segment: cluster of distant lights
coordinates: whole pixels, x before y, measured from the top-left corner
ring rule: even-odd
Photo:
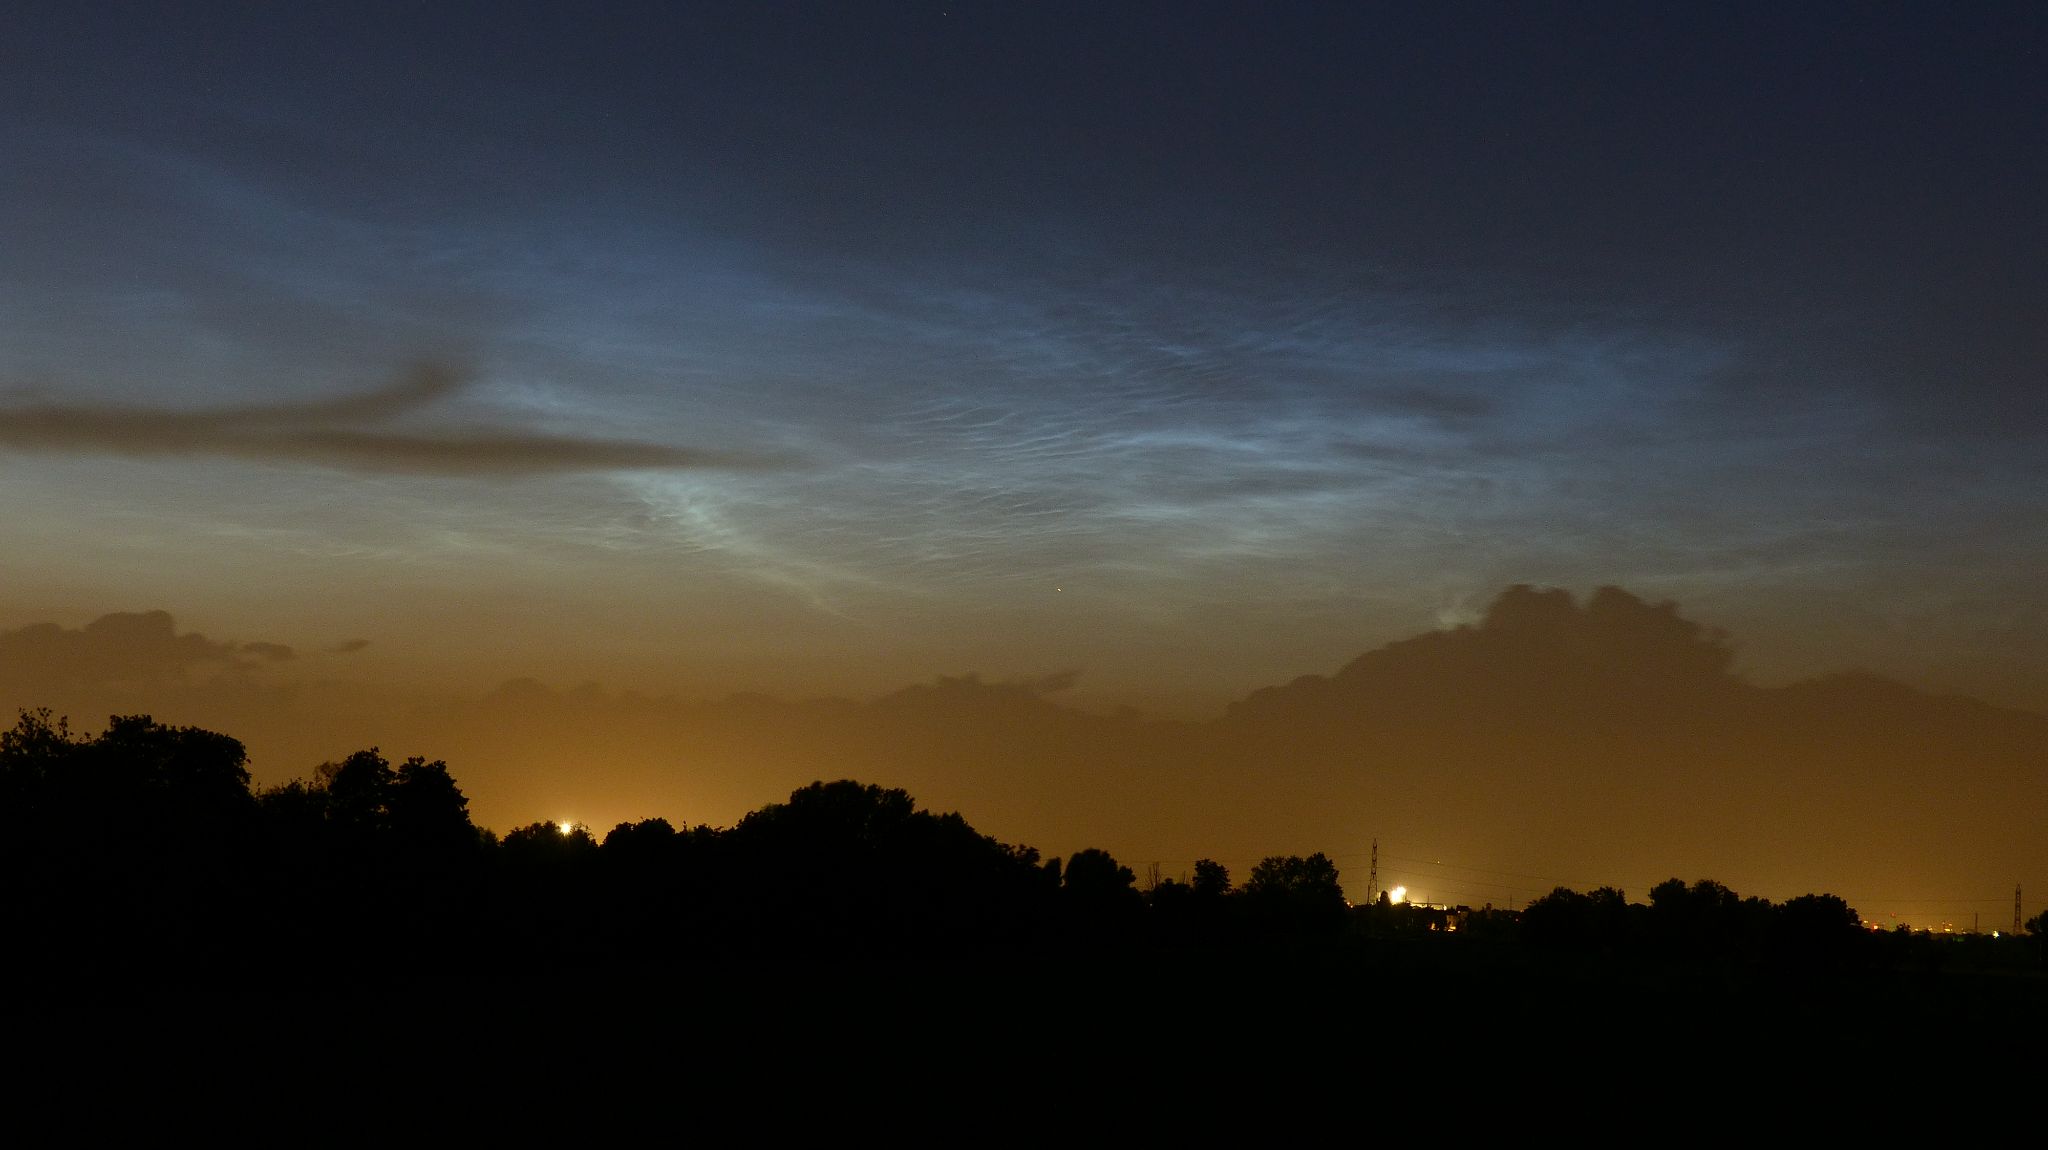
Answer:
[[[1403,885],[1397,885],[1387,890],[1386,894],[1391,904],[1402,904],[1408,901],[1408,889]],[[583,829],[581,824],[568,821],[559,821],[554,824],[559,834],[564,837],[568,837]]]
[[[1388,889],[1385,893],[1390,903],[1398,905],[1408,903],[1408,889],[1403,885],[1398,885]],[[557,821],[555,826],[559,834],[564,837],[572,836],[582,829],[582,825],[571,821]]]
[[[1391,904],[1405,904],[1408,899],[1408,889],[1403,885],[1397,885],[1387,890],[1386,894]],[[559,821],[554,824],[559,834],[565,838],[573,835],[583,828],[580,824],[569,821]]]
[[[1408,889],[1403,885],[1398,885],[1388,889],[1385,893],[1390,903],[1397,905],[1406,903],[1408,899]],[[559,834],[564,837],[569,837],[583,829],[581,824],[568,821],[558,821],[555,825]],[[1943,923],[1938,931],[1930,930],[1929,933],[1966,935],[1971,932],[1957,932],[1951,923]],[[1865,928],[1874,932],[1884,930],[1885,926],[1880,923],[1865,920],[1863,924]],[[2003,933],[1994,929],[1990,934],[1993,939],[2003,937]]]
[[[1948,936],[1960,940],[1972,937],[1981,937],[1983,932],[1958,928],[1952,922],[1944,921],[1939,926],[1914,928],[1896,921],[1897,916],[1893,915],[1893,922],[1874,921],[1867,919],[1860,920],[1864,929],[1873,933],[1885,933],[1893,930],[1904,929],[1913,933]],[[2012,932],[1995,929],[1989,932],[1989,937],[1995,939],[2019,936]]]
[[[1397,885],[1387,890],[1386,894],[1391,904],[1405,904],[1408,900],[1408,889],[1403,885]],[[558,821],[555,825],[558,832],[562,837],[569,837],[583,828],[580,824],[569,821]]]
[[[1403,885],[1398,885],[1388,889],[1385,893],[1390,903],[1398,905],[1408,902],[1408,889]],[[555,825],[559,835],[568,838],[583,828],[580,824],[569,821],[559,821]],[[1966,934],[1970,932],[1957,932],[1951,923],[1943,923],[1939,930],[1929,933],[1954,934]],[[1881,931],[1885,929],[1883,924],[1866,920],[1863,925],[1870,931]],[[1993,929],[1990,936],[1995,939],[2003,936],[2002,932]]]

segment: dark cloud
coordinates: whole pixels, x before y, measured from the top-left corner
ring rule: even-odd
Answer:
[[[195,632],[177,633],[172,615],[162,611],[107,614],[75,630],[48,622],[0,632],[0,689],[13,694],[109,684],[153,684],[179,681],[195,672],[236,670],[291,658],[293,649],[281,644],[217,642]]]
[[[361,651],[371,644],[368,639],[353,639],[336,645],[327,649],[329,654],[351,654]]]
[[[392,386],[331,400],[182,411],[146,407],[26,404],[0,409],[0,448],[27,451],[116,454],[141,457],[212,456],[322,466],[343,470],[399,474],[515,476],[590,470],[744,468],[768,465],[766,458],[741,453],[630,441],[507,431],[412,432],[379,427],[459,390],[462,377],[443,366],[418,366]]]
[[[250,642],[239,645],[239,652],[255,656],[267,662],[282,662],[292,660],[295,656],[294,648],[286,645],[266,642]]]
[[[1081,676],[1080,669],[1069,669],[1042,676],[1026,684],[1037,694],[1048,694],[1069,690],[1077,684]]]

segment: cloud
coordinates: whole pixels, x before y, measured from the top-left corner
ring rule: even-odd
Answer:
[[[336,645],[327,649],[327,653],[334,654],[351,654],[361,651],[371,644],[368,639],[352,639]]]
[[[287,645],[265,642],[249,642],[240,645],[239,651],[246,654],[253,655],[267,662],[278,662],[289,661],[295,657],[294,649]]]
[[[195,632],[177,633],[172,615],[162,611],[107,614],[75,630],[48,622],[0,632],[0,689],[31,692],[119,683],[157,684],[181,680],[193,672],[208,669],[235,671],[292,658],[291,647],[267,642],[217,642]]]
[[[1080,669],[1070,669],[1048,674],[1022,684],[1036,694],[1049,694],[1069,690],[1079,681],[1081,674]]]
[[[630,441],[499,430],[403,431],[381,426],[460,390],[462,378],[444,366],[419,365],[391,386],[330,400],[183,411],[139,406],[28,404],[0,408],[0,450],[113,454],[139,457],[208,456],[311,465],[359,472],[456,476],[512,476],[598,470],[736,469],[769,466],[769,459],[751,454]]]

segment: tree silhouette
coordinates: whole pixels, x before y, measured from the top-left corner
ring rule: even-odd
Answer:
[[[1627,938],[1629,922],[1629,906],[1622,891],[1611,887],[1601,887],[1589,893],[1581,893],[1562,886],[1531,902],[1521,913],[1521,924],[1528,938],[1539,945],[1612,949],[1621,946]]]
[[[1076,898],[1107,901],[1121,898],[1127,893],[1134,893],[1135,875],[1130,868],[1119,864],[1108,852],[1092,847],[1077,852],[1067,860],[1062,881],[1062,888]]]
[[[953,946],[1034,929],[1040,893],[1047,889],[1035,849],[1013,848],[977,832],[956,813],[919,812],[907,792],[844,780],[812,784],[743,818],[719,843],[718,913],[728,928],[785,946],[895,950],[912,944]]]
[[[1795,897],[1775,908],[1770,931],[1770,946],[1779,958],[1806,963],[1836,963],[1847,957],[1852,947],[1860,941],[1864,932],[1858,914],[1842,898],[1827,894],[1810,894]]]
[[[676,829],[664,818],[653,818],[636,822],[623,822],[615,825],[602,840],[601,847],[608,857],[618,860],[630,859],[650,863],[661,858],[677,837]]]
[[[1319,852],[1305,858],[1297,856],[1271,856],[1256,864],[1244,887],[1244,894],[1252,899],[1282,901],[1304,910],[1342,910],[1344,901],[1337,869],[1330,859]]]
[[[1191,887],[1196,895],[1203,898],[1220,898],[1232,890],[1228,869],[1223,864],[1207,859],[1200,859],[1194,865]]]
[[[172,809],[186,817],[204,811],[245,810],[250,802],[246,754],[240,742],[228,736],[191,727],[173,728],[154,722],[149,716],[115,716],[104,733],[90,744],[91,756],[103,776],[102,785]]]
[[[469,817],[467,800],[442,760],[430,762],[414,756],[398,767],[386,793],[385,812],[394,838],[404,847],[417,851],[466,851],[479,845],[478,834]]]
[[[564,825],[549,821],[541,821],[515,828],[504,835],[500,843],[500,853],[520,866],[537,869],[560,863],[579,862],[595,858],[599,845],[586,828],[579,825]]]
[[[1136,928],[1143,900],[1135,885],[1135,876],[1131,868],[1121,865],[1106,850],[1087,848],[1076,852],[1066,860],[1059,891],[1067,931],[1104,941],[1120,941]]]
[[[163,957],[155,976],[214,963],[244,942],[249,884],[239,880],[257,873],[257,807],[247,788],[246,756],[240,741],[210,731],[159,724],[147,716],[113,716],[101,736],[83,740],[47,711],[23,712],[15,728],[0,735],[0,810],[11,829],[0,848],[0,887],[16,937],[35,941],[26,953],[51,964],[90,969],[141,953]]]
[[[328,820],[364,834],[376,834],[385,828],[392,791],[396,783],[396,774],[376,746],[349,755],[339,763],[324,763],[316,769],[316,782],[327,798]]]
[[[413,756],[395,767],[374,746],[321,766],[310,777],[252,793],[242,744],[226,735],[118,715],[93,739],[39,710],[0,734],[0,812],[14,832],[0,839],[0,893],[24,952],[51,969],[99,970],[142,962],[166,982],[235,969],[236,956],[266,950],[294,955],[340,987],[368,987],[387,972],[438,968],[559,973],[617,959],[730,959],[839,964],[877,957],[981,954],[1044,960],[1074,947],[1179,957],[1352,956],[1352,940],[1424,932],[1427,914],[1391,903],[1346,916],[1337,867],[1322,853],[1261,859],[1235,893],[1224,865],[1200,859],[1189,882],[1163,881],[1141,896],[1132,871],[1100,848],[1053,860],[978,833],[960,814],[920,811],[906,791],[844,780],[813,783],[721,830],[651,819],[617,824],[599,844],[586,829],[536,821],[496,839],[470,822],[467,798],[446,763]],[[1480,914],[1442,943],[1485,962],[1522,944],[1563,949],[1560,969],[1649,974],[1660,986],[1769,988],[1771,979],[1806,995],[1879,962],[1925,966],[1979,959],[1908,934],[1868,942],[1852,907],[1832,894],[1803,895],[1778,906],[1713,882],[1670,879],[1635,907],[1617,889],[1553,890],[1515,917]],[[2035,962],[2033,946],[1983,948],[1997,962]],[[2048,914],[2028,926],[2048,934]]]
[[[1346,906],[1336,867],[1328,857],[1319,852],[1308,856],[1271,856],[1255,864],[1239,895],[1261,931],[1274,937],[1332,933],[1341,927]]]

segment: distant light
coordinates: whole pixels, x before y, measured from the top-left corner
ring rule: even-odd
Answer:
[[[575,831],[575,825],[570,822],[565,821],[557,823],[557,827],[559,834],[565,837],[569,836]]]
[[[1406,898],[1408,889],[1404,886],[1395,886],[1388,892],[1390,901],[1395,904],[1402,903]]]

